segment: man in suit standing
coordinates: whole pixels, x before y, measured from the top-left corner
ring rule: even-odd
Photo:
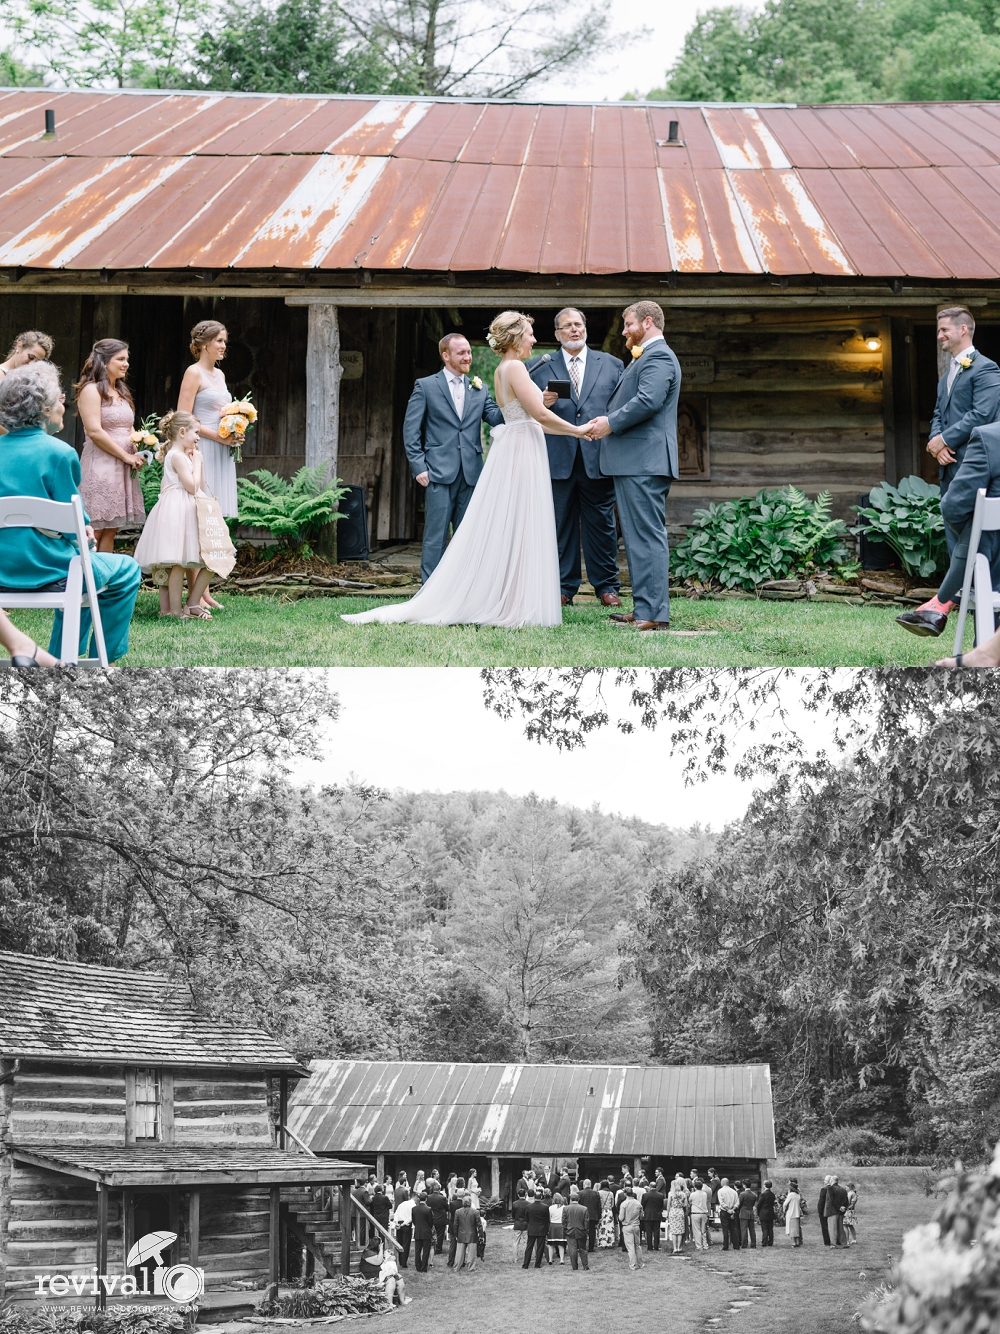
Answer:
[[[581,536],[588,578],[603,606],[620,607],[614,482],[600,471],[600,446],[596,441],[546,434],[546,438],[556,522],[563,606],[571,604],[581,584]],[[556,415],[577,426],[608,412],[608,399],[623,375],[620,358],[587,347],[585,318],[579,310],[567,307],[555,316],[555,336],[562,349],[554,355],[547,353],[529,362],[527,368],[534,383],[543,391],[543,401]],[[546,387],[551,380],[570,382],[570,398],[560,398]]]
[[[739,1223],[739,1213],[740,1203],[738,1193],[730,1186],[728,1178],[722,1178],[718,1195],[718,1201],[723,1242],[723,1250],[728,1250],[731,1244],[734,1250],[740,1249],[741,1241]]]
[[[748,1183],[743,1183],[744,1187],[739,1194],[739,1212],[741,1248],[749,1248],[756,1249],[756,1234],[754,1209],[757,1203],[757,1196]]]
[[[655,1186],[644,1189],[641,1201],[643,1225],[646,1236],[646,1247],[648,1251],[660,1249],[660,1242],[661,1224],[665,1202],[665,1198]]]
[[[669,550],[664,507],[672,479],[678,477],[677,410],[681,378],[679,361],[663,339],[664,313],[656,302],[642,300],[623,312],[624,335],[633,359],[609,401],[608,415],[596,418],[592,435],[601,441],[601,471],[612,477],[632,584],[634,609],[632,614],[611,613],[615,622],[642,631],[666,630],[669,626]]]
[[[467,377],[473,360],[470,344],[464,336],[450,333],[440,340],[439,350],[444,366],[437,374],[417,380],[406,410],[403,427],[403,442],[415,481],[426,490],[420,577],[425,583],[441,559],[448,540],[449,528],[457,529],[465,513],[475,485],[483,469],[481,423],[484,419],[492,427],[503,423],[503,414],[478,377]]]
[[[634,1196],[633,1188],[630,1186],[625,1188],[625,1197],[622,1203],[619,1215],[622,1237],[628,1257],[629,1270],[634,1270],[643,1268],[640,1251],[642,1208]]]
[[[432,1213],[435,1235],[435,1254],[442,1254],[445,1234],[449,1217],[447,1198],[441,1190],[439,1181],[435,1180],[428,1182],[428,1193],[426,1201]]]
[[[830,1241],[835,1248],[842,1248],[846,1246],[846,1241],[843,1227],[843,1214],[847,1206],[847,1191],[839,1185],[839,1180],[836,1175],[829,1178],[824,1209]]]
[[[586,1207],[577,1200],[566,1205],[563,1212],[563,1223],[567,1244],[567,1251],[572,1269],[576,1271],[581,1263],[584,1270],[589,1270],[588,1249],[587,1245],[589,1220]]]
[[[464,1267],[470,1272],[475,1271],[477,1259],[478,1227],[479,1216],[470,1195],[462,1196],[461,1206],[454,1215],[457,1248],[454,1267],[456,1272]]]
[[[434,1226],[432,1212],[428,1203],[421,1198],[414,1203],[412,1213],[413,1240],[415,1249],[415,1269],[419,1272],[426,1272],[432,1263]]]
[[[831,1177],[827,1175],[823,1179],[823,1184],[819,1192],[817,1202],[817,1213],[820,1223],[822,1239],[824,1246],[830,1246],[831,1242],[828,1227],[828,1216],[826,1210],[826,1203],[830,1185]]]
[[[529,1268],[533,1250],[535,1253],[535,1269],[540,1268],[545,1249],[545,1239],[547,1235],[549,1223],[549,1208],[540,1198],[529,1199],[526,1213],[527,1223],[526,1248],[522,1266],[525,1270]]]
[[[973,347],[975,320],[965,307],[955,306],[939,311],[937,341],[950,355],[949,369],[939,380],[927,449],[938,461],[942,504],[961,465],[973,431],[1000,418],[1000,367]],[[897,617],[897,622],[913,634],[937,637],[944,631],[949,613],[955,604],[951,598],[942,600],[940,591],[935,597],[911,611]],[[950,557],[954,554],[957,536],[946,524],[946,539]]]
[[[765,1181],[763,1189],[757,1201],[757,1214],[761,1228],[761,1247],[773,1247],[774,1241],[773,1232],[776,1204],[776,1199],[770,1181]]]
[[[588,1241],[587,1248],[590,1253],[595,1251],[597,1231],[602,1211],[602,1205],[599,1192],[593,1188],[591,1180],[585,1179],[583,1183],[583,1188],[579,1194],[578,1202],[587,1210],[588,1218]]]

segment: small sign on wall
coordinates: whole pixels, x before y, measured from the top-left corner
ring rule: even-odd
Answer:
[[[709,425],[708,421],[709,403],[708,396],[703,394],[685,394],[682,387],[682,394],[678,404],[677,431],[679,472],[680,480],[710,478],[709,443]]]
[[[355,380],[363,377],[364,367],[364,354],[359,351],[341,351],[340,358],[343,373],[342,380]]]
[[[678,357],[682,374],[682,386],[714,383],[715,373],[715,365],[713,357],[705,355],[682,355]]]

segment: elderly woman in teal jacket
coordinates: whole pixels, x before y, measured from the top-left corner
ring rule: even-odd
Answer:
[[[37,362],[12,371],[0,381],[0,422],[9,434],[0,437],[0,496],[34,496],[68,503],[78,492],[81,470],[75,449],[47,433],[61,429],[65,405],[57,369],[49,362]],[[0,529],[0,589],[22,592],[64,585],[70,560],[78,552],[75,539],[46,533],[32,527]],[[91,554],[108,657],[112,661],[127,654],[129,626],[141,578],[141,569],[130,556],[95,552]],[[92,640],[90,613],[85,609],[81,616],[80,654],[88,654],[88,640]],[[59,654],[62,630],[62,612],[55,614],[49,653]],[[89,643],[89,657],[97,657],[95,644]]]

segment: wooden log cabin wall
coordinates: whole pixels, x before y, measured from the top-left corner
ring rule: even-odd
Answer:
[[[677,526],[690,522],[694,510],[714,501],[791,483],[812,494],[831,491],[836,515],[851,518],[850,506],[877,482],[916,472],[935,480],[924,454],[937,372],[934,338],[934,303],[911,308],[770,306],[745,308],[673,303],[660,292],[666,313],[666,337],[681,359],[685,379],[680,424],[683,474],[668,500],[668,520]],[[224,370],[234,394],[251,393],[261,416],[244,449],[243,474],[261,467],[288,477],[306,463],[308,305],[281,296],[48,294],[0,292],[0,347],[6,348],[21,329],[42,328],[56,338],[55,360],[70,385],[96,337],[120,336],[131,344],[130,381],[140,417],[174,407],[180,379],[189,362],[188,331],[199,319],[219,318],[231,334]],[[402,419],[415,378],[440,369],[436,343],[442,332],[458,330],[482,348],[490,318],[507,303],[533,314],[540,349],[551,345],[555,298],[524,300],[500,290],[491,306],[340,305],[336,307],[343,373],[339,388],[338,476],[365,489],[373,546],[420,538],[422,498],[412,480],[402,443]],[[626,300],[585,302],[590,344],[624,356],[619,319]],[[1000,329],[973,300],[979,318],[975,342],[988,356],[1000,356]],[[82,446],[82,429],[69,402],[63,438]]]
[[[175,1234],[167,1264],[202,1268],[207,1296],[238,1283],[258,1287],[277,1282],[286,1267],[285,1237],[296,1232],[329,1273],[350,1263],[350,1232],[339,1229],[339,1199],[361,1167],[302,1154],[285,1131],[289,1087],[308,1070],[264,1032],[221,1023],[195,1012],[188,997],[168,978],[0,952],[0,1299],[79,1301],[96,1270],[121,1279],[130,1246],[151,1231]],[[40,1294],[38,1275],[50,1276]]]

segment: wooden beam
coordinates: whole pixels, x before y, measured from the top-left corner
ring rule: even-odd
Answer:
[[[127,1260],[128,1254],[136,1239],[134,1233],[134,1203],[133,1192],[127,1188],[122,1190],[121,1208],[122,1222],[122,1240],[123,1248],[122,1253],[123,1273],[128,1273]]]
[[[198,1267],[200,1243],[200,1191],[197,1187],[190,1191],[189,1198],[188,1223],[189,1257],[189,1264],[193,1267]]]
[[[377,1156],[376,1168],[377,1180],[377,1184],[383,1184],[385,1173],[385,1154],[380,1152]]]
[[[130,1145],[135,1143],[136,1076],[135,1069],[126,1067],[124,1076],[125,1080],[125,1142]]]
[[[161,1098],[160,1119],[161,1141],[166,1144],[174,1144],[174,1072],[170,1070],[160,1070],[160,1094]]]
[[[341,1275],[345,1277],[350,1273],[351,1239],[352,1198],[350,1185],[342,1182],[339,1187],[340,1193],[339,1209],[341,1233]]]
[[[323,300],[308,304],[308,337],[306,357],[306,406],[305,461],[307,468],[325,467],[330,478],[336,476],[338,452],[341,368],[340,357],[340,337],[335,294],[326,293]]]
[[[286,1128],[288,1117],[288,1075],[281,1075],[279,1079],[279,1123],[278,1144],[280,1148],[284,1149],[288,1148]]]
[[[500,1193],[500,1171],[499,1158],[496,1156],[491,1156],[491,1195],[499,1197]]]
[[[98,1292],[95,1298],[95,1306],[99,1309],[104,1309],[106,1304],[106,1290],[100,1278],[108,1273],[108,1190],[102,1184],[97,1185],[97,1201],[98,1209],[97,1228],[98,1232],[96,1257],[98,1281]]]
[[[270,1188],[269,1231],[269,1283],[276,1291],[279,1280],[280,1274],[280,1187],[273,1184]]]

